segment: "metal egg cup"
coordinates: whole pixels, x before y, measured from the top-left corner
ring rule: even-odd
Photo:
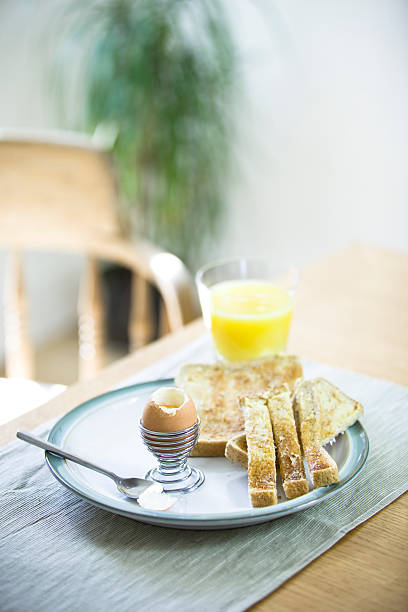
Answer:
[[[153,431],[145,428],[140,420],[140,430],[143,443],[158,461],[158,467],[150,469],[147,473],[145,478],[162,484],[164,491],[178,493],[189,493],[198,488],[204,481],[205,477],[201,470],[188,465],[187,460],[198,439],[200,430],[200,418],[193,426],[182,430],[168,433]]]

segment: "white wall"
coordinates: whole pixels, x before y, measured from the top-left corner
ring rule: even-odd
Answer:
[[[230,185],[228,224],[214,252],[221,256],[236,254],[264,254],[284,260],[292,259],[300,263],[356,240],[402,249],[408,249],[408,1],[402,0],[224,0],[233,17],[241,47],[248,94],[247,105],[241,115],[237,154],[240,168]],[[49,16],[54,6],[61,10],[61,2],[54,3],[49,0],[3,0],[0,4],[0,125],[51,127],[57,124],[44,78],[42,28],[52,26]],[[73,323],[75,316],[75,296],[80,260],[60,256],[51,259],[36,255],[29,258],[29,281],[34,298],[33,329],[38,343]],[[0,288],[2,284],[3,265],[0,257]]]
[[[276,0],[250,3],[239,0],[234,5],[234,14],[246,60],[245,68],[251,112],[247,126],[239,148],[242,173],[231,190],[228,232],[220,249],[223,254],[265,254],[303,262],[352,241],[361,241],[402,249],[408,249],[408,2],[403,0]]]

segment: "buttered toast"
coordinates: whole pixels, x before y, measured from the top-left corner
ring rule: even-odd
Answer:
[[[318,397],[320,409],[321,432],[320,434],[322,447],[334,439],[338,434],[343,432],[349,427],[353,425],[363,414],[363,408],[361,404],[349,397],[334,385],[325,379],[321,378],[314,378],[312,382]],[[247,447],[245,434],[239,434],[229,440],[225,452],[226,457],[246,468],[248,459],[247,454]]]
[[[271,473],[270,483],[275,477],[270,459],[271,442],[266,432],[264,406],[268,408],[272,430],[283,485],[287,499],[302,495],[308,491],[308,484],[304,470],[302,454],[305,458],[310,476],[316,488],[338,482],[338,466],[323,446],[356,422],[363,413],[363,406],[349,397],[328,381],[320,377],[310,381],[300,379],[296,382],[294,392],[285,384],[279,385],[256,397],[242,398],[240,404],[247,420],[251,414],[251,435],[256,441],[256,454],[251,467],[251,479],[248,473],[251,500],[260,505],[269,505],[276,502],[268,500],[267,495],[255,489],[254,478],[262,476],[260,440],[264,439],[267,451],[265,468],[267,473]],[[226,457],[244,467],[248,467],[249,458],[248,443],[248,432],[233,437],[228,441],[225,452]],[[252,412],[248,411],[252,405]]]
[[[284,491],[287,498],[291,499],[307,493],[309,488],[305,473],[292,406],[292,402],[291,393],[288,386],[285,384],[275,388],[266,394],[266,398],[279,462],[279,467]]]
[[[318,397],[312,381],[302,381],[296,386],[295,395],[294,408],[296,416],[299,434],[303,451],[308,467],[309,472],[315,487],[325,486],[338,481],[338,470],[337,465],[333,459],[321,445],[321,425],[320,406]]]
[[[276,474],[275,451],[272,429],[266,399],[259,397],[246,397],[240,400],[240,404],[245,420],[245,430],[248,452],[248,485],[251,502],[254,507],[262,507],[277,504]]]
[[[239,398],[243,396],[249,396],[261,394],[272,387],[287,382],[291,388],[294,383],[302,374],[302,368],[299,358],[295,356],[278,355],[261,360],[236,364],[217,363],[213,364],[188,364],[182,367],[176,377],[175,384],[185,390],[194,400],[201,422],[200,438],[191,455],[196,456],[224,456],[226,445],[229,439],[244,431],[244,416],[239,407]]]

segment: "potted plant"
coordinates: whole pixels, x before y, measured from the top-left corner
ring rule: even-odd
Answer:
[[[106,129],[115,134],[112,151],[118,175],[122,216],[131,232],[151,239],[179,256],[193,269],[202,261],[203,250],[210,236],[214,238],[221,227],[225,201],[225,185],[231,157],[233,123],[232,100],[237,89],[237,65],[235,48],[228,20],[218,0],[94,0],[86,3],[70,0],[68,26],[64,28],[63,42],[83,52],[82,84],[85,93],[84,110],[76,127],[90,131]],[[68,61],[56,63],[60,75],[66,75],[72,64]]]

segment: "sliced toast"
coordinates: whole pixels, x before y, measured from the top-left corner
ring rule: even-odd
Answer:
[[[295,356],[278,355],[255,362],[232,364],[219,363],[213,364],[187,364],[182,367],[176,377],[176,385],[182,387],[194,400],[201,422],[201,431],[199,441],[193,451],[192,456],[224,456],[226,445],[229,439],[244,431],[244,418],[239,406],[239,397],[257,395],[262,393],[274,386],[286,382],[292,387],[294,383],[302,374],[302,368],[299,358]]]
[[[337,465],[333,459],[321,445],[321,435],[320,406],[318,396],[312,381],[300,381],[295,390],[295,400],[294,405],[299,435],[301,442],[303,451],[311,478],[315,487],[319,487],[338,482],[338,470]]]
[[[284,384],[275,388],[266,394],[268,408],[273,430],[274,439],[277,450],[281,478],[286,497],[289,499],[295,498],[308,492],[309,487],[305,472],[293,411],[291,394],[288,385]]]
[[[321,434],[321,445],[324,446],[334,439],[338,434],[343,432],[349,427],[353,425],[363,414],[363,408],[361,404],[348,396],[330,382],[322,378],[317,378],[312,381],[318,396],[320,408]],[[238,434],[229,440],[226,449],[225,456],[231,460],[236,462],[246,468],[248,459],[247,454],[247,447],[245,434]]]
[[[248,485],[251,502],[254,507],[262,507],[277,504],[276,474],[275,451],[272,429],[266,399],[259,397],[245,397],[239,402],[245,419],[245,429],[248,451]]]

